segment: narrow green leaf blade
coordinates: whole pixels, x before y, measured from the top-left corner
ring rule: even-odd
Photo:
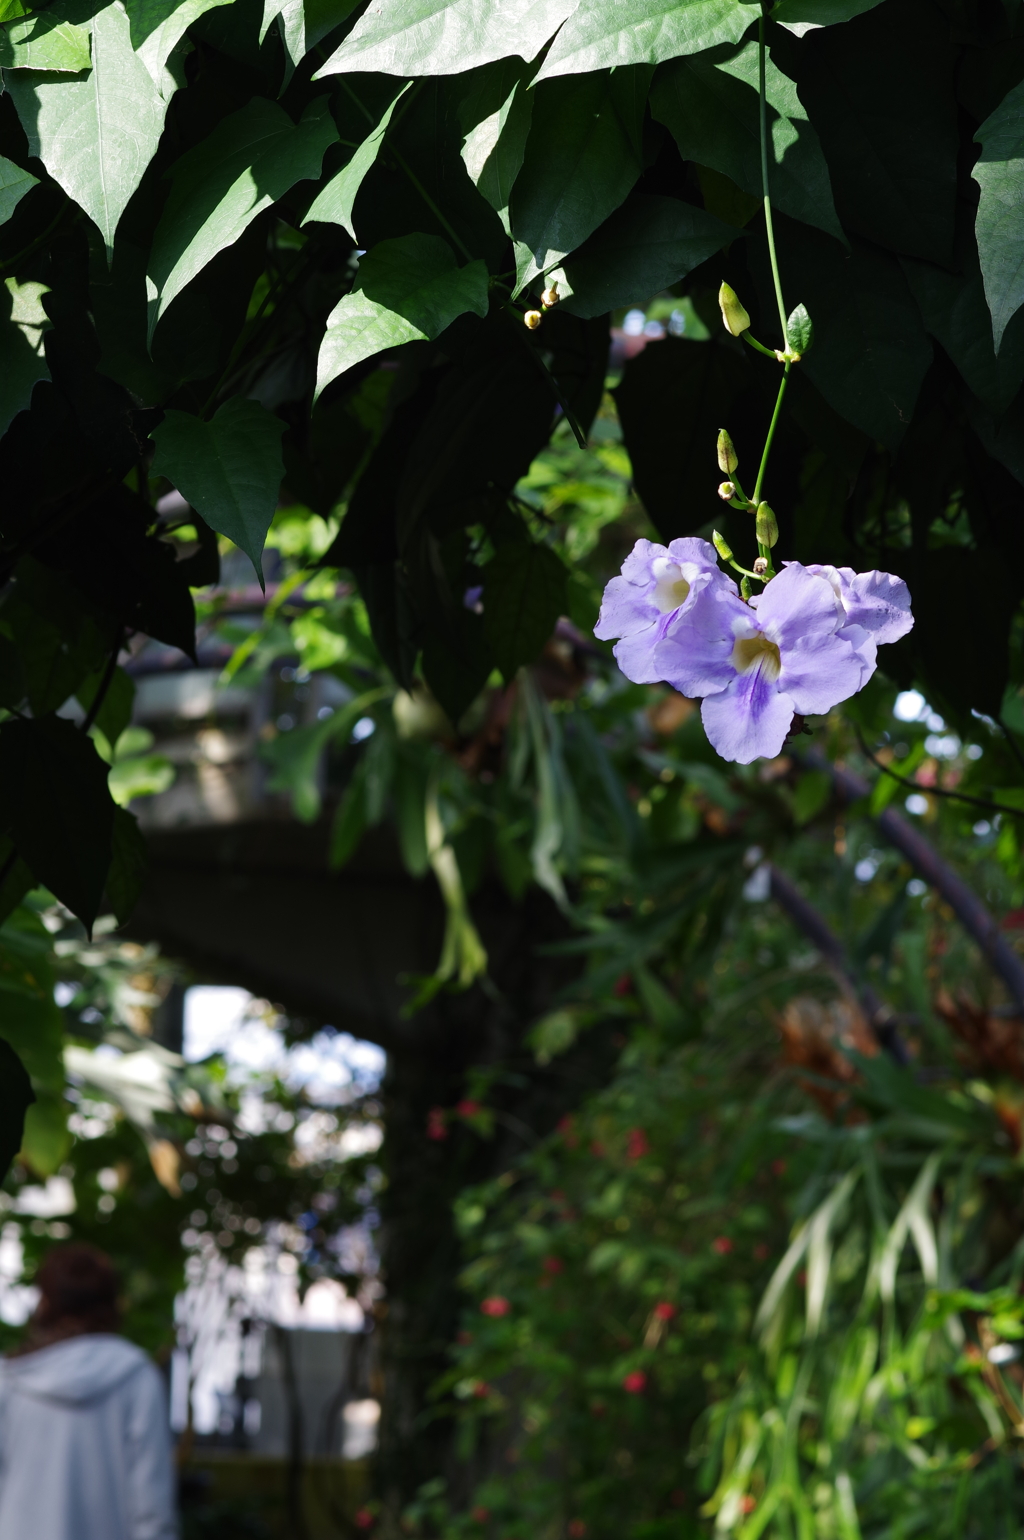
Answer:
[[[48,16],[44,13],[14,22],[0,32],[0,67],[7,69],[30,69],[76,73],[91,68],[90,36],[86,28]]]
[[[419,76],[455,74],[513,55],[532,60],[575,8],[580,0],[506,0],[499,6],[492,0],[385,0],[369,8],[315,78],[352,71]]]
[[[760,7],[740,0],[591,0],[579,6],[560,30],[538,75],[538,80],[634,64],[654,64],[681,56],[702,52],[720,43],[737,43],[760,13]]]
[[[536,89],[532,121],[523,166],[512,191],[511,220],[517,260],[517,293],[572,252],[621,204],[642,171],[642,124],[651,70],[640,67],[549,82]]]
[[[176,296],[218,253],[234,243],[254,219],[286,193],[297,182],[319,177],[325,151],[339,136],[325,96],[311,102],[297,125],[277,103],[258,97],[220,123],[207,138],[181,158],[172,170],[173,186],[153,239],[148,268],[150,340],[160,319]]]
[[[434,339],[458,316],[467,312],[483,317],[488,310],[488,275],[484,262],[476,260],[459,269],[450,247],[437,236],[413,234],[377,244],[361,261],[354,290],[340,301],[330,316],[318,359],[317,394],[332,380],[362,360],[409,341]]]
[[[994,345],[998,354],[1008,322],[1024,302],[1024,81],[1009,92],[997,109],[984,121],[975,137],[982,150],[972,175],[982,189],[976,222],[976,233],[987,302],[991,313]]]
[[[250,557],[262,585],[261,559],[265,537],[275,511],[284,470],[280,443],[285,424],[256,402],[235,396],[223,404],[209,423],[178,410],[168,410],[152,437],[157,447],[151,473],[166,476],[211,528],[229,538]]]
[[[567,570],[556,554],[547,546],[530,542],[514,542],[502,546],[483,570],[483,598],[485,631],[492,648],[496,663],[506,681],[510,681],[519,667],[533,662],[550,637],[556,623],[566,606]]]
[[[132,48],[128,18],[118,0],[91,18],[92,68],[85,76],[59,77],[36,70],[15,70],[6,82],[28,140],[30,154],[39,157],[53,178],[99,227],[109,254],[118,222],[155,152],[163,127],[166,105],[145,66]]]
[[[353,221],[354,202],[365,176],[375,162],[398,101],[411,86],[410,82],[404,85],[388,106],[375,128],[357,148],[348,163],[317,196],[302,222],[303,226],[314,221],[335,223],[347,230],[353,240],[357,239]]]
[[[34,186],[38,185],[38,179],[31,174],[4,157],[0,156],[0,226],[10,219],[21,200]]]

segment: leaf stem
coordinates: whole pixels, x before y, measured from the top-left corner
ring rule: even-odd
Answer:
[[[775,352],[758,342],[747,330],[741,334],[744,341],[760,353],[772,359],[777,361],[777,356]]]
[[[125,639],[125,629],[122,624],[116,631],[113,645],[92,702],[80,726],[83,733],[88,733],[94,724],[103,705],[112,682],[116,670],[118,657]]]
[[[759,21],[758,43],[759,49],[759,125],[762,186],[767,237],[775,292],[780,318],[784,350],[788,350],[789,343],[786,314],[775,246],[769,186],[767,132],[766,69],[765,27],[763,14]]]
[[[791,367],[791,362],[786,362],[774,410],[766,440],[752,498],[755,507],[760,503],[762,487],[764,479],[769,455],[781,410]]]

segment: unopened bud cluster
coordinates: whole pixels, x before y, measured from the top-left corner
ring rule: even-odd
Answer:
[[[559,292],[557,283],[553,281],[541,294],[541,309],[530,309],[524,313],[524,323],[529,330],[536,330],[540,325],[543,318],[544,312],[556,305],[559,299]]]

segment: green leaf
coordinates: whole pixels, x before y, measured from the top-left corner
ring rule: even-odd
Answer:
[[[111,795],[119,809],[125,809],[136,797],[157,795],[168,789],[173,784],[176,774],[173,763],[164,755],[154,754],[119,758],[109,772],[108,783]]]
[[[38,179],[5,157],[0,156],[0,225],[4,224],[10,219],[21,200],[32,187],[38,185]]]
[[[943,347],[974,394],[994,416],[1001,417],[1019,391],[1024,375],[1024,311],[1018,311],[1006,329],[998,356],[994,350],[991,317],[985,298],[983,276],[975,256],[961,273],[952,273],[931,264],[905,258],[900,261],[929,332]]]
[[[452,249],[439,236],[412,234],[379,243],[360,262],[354,289],[341,300],[329,317],[318,360],[317,395],[336,377],[364,359],[407,342],[434,339],[458,316],[468,312],[484,317],[488,308],[488,275],[484,262],[477,260],[458,268]]]
[[[760,7],[735,0],[584,0],[559,32],[538,75],[537,80],[634,64],[653,64],[706,50],[720,43],[737,43],[760,13]]]
[[[819,137],[829,167],[837,211],[845,228],[900,254],[955,267],[953,244],[957,194],[957,157],[960,152],[954,80],[959,58],[946,28],[935,26],[930,0],[887,0],[886,4],[843,25],[812,30],[799,44],[787,39],[799,94]]]
[[[0,67],[7,69],[30,69],[76,73],[91,68],[90,36],[87,29],[49,16],[45,12],[16,22],[0,31]]]
[[[998,355],[1009,320],[1024,303],[1024,82],[1016,86],[980,127],[975,137],[982,149],[972,175],[982,189],[976,221],[976,232],[986,298],[991,314],[994,345]]]
[[[132,49],[128,17],[118,0],[91,18],[92,67],[88,74],[73,79],[55,78],[42,72],[17,70],[6,82],[28,140],[29,154],[37,156],[57,183],[93,219],[102,234],[109,256],[118,222],[154,154],[162,132],[166,105],[143,62]]]
[[[350,15],[357,7],[359,0],[264,0],[263,18],[259,38],[262,43],[272,23],[277,19],[290,67],[286,72],[285,85],[293,70],[316,44]]]
[[[314,201],[302,222],[303,226],[314,221],[336,223],[348,231],[354,242],[357,238],[353,222],[353,206],[364,178],[375,162],[396,106],[412,83],[408,82],[395,96],[372,132],[357,148],[347,165],[330,180]]]
[[[4,1178],[23,1143],[26,1113],[36,1099],[29,1077],[17,1053],[4,1039],[0,1038],[0,1172]]]
[[[5,432],[16,414],[30,406],[33,388],[38,381],[50,379],[44,351],[43,336],[51,325],[42,306],[42,296],[50,291],[47,286],[37,282],[18,283],[14,278],[7,278],[0,293],[0,370],[0,433]]]
[[[492,0],[385,0],[367,9],[355,27],[314,78],[351,71],[420,76],[456,74],[512,55],[532,59],[577,5],[578,0],[504,0],[499,6]]]
[[[132,44],[164,99],[169,99],[177,88],[177,82],[166,66],[170,56],[185,36],[187,28],[202,15],[214,7],[229,4],[232,0],[124,0],[129,20]]]
[[[539,275],[557,265],[580,244],[622,203],[642,170],[642,127],[651,70],[639,67],[551,82],[536,88],[532,120],[524,161],[513,190],[511,219],[517,265],[517,294]]]
[[[758,48],[753,42],[728,59],[686,58],[659,69],[651,91],[651,114],[669,128],[683,157],[725,175],[748,195],[762,199],[759,126]],[[773,206],[844,241],[833,201],[828,168],[816,134],[798,98],[794,84],[769,58],[766,62],[766,90],[771,151],[769,174]]]
[[[511,680],[520,666],[533,662],[550,637],[556,623],[566,606],[567,570],[558,556],[547,545],[517,541],[502,546],[483,570],[483,597],[485,630],[497,664],[506,682]]]
[[[178,410],[168,410],[152,436],[157,449],[150,473],[165,476],[213,530],[229,538],[250,557],[262,585],[262,549],[275,511],[284,470],[280,444],[285,424],[255,401],[233,397],[223,404],[209,423]]]
[[[799,303],[791,312],[787,319],[787,334],[791,348],[803,356],[813,345],[814,332],[813,324],[806,307]]]
[[[162,315],[181,290],[221,251],[234,244],[254,219],[300,181],[319,178],[324,152],[339,137],[325,96],[309,103],[298,125],[275,103],[257,96],[245,107],[221,121],[201,143],[185,154],[171,170],[172,188],[155,233],[148,268],[150,341]]]
[[[0,724],[0,800],[7,833],[39,883],[44,885],[90,929],[97,914],[111,858],[114,809],[107,787],[107,770],[90,739],[69,721],[50,715],[35,719],[15,718]]]
[[[514,183],[522,166],[531,123],[535,94],[526,88],[518,60],[504,60],[482,69],[473,89],[459,105],[459,120],[463,131],[462,158],[471,179],[498,214],[507,234],[511,233],[509,206]]]
[[[36,885],[32,871],[24,860],[18,856],[9,839],[0,835],[0,902],[0,923],[4,922],[17,909],[28,892]],[[13,855],[13,862],[9,868],[7,864]]]
[[[141,891],[148,863],[148,849],[135,816],[122,807],[117,807],[114,816],[112,850],[112,860],[106,883],[106,896],[119,925],[125,925],[130,918]]]
[[[19,1153],[35,1175],[45,1177],[54,1174],[64,1162],[71,1147],[72,1137],[67,1127],[68,1104],[62,1096],[46,1094],[34,1100],[27,1110],[24,1121],[24,1133]]]
[[[675,283],[737,236],[735,228],[676,198],[634,193],[562,266],[548,275],[560,288],[559,308],[581,317],[595,317],[625,305],[646,303],[651,297]]]
[[[874,8],[882,0],[778,0],[771,12],[772,20],[800,35],[818,27],[839,24]]]

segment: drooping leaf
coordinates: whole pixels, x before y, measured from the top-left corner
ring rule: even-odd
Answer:
[[[150,340],[162,315],[180,291],[221,251],[234,243],[257,216],[281,197],[298,181],[318,178],[325,150],[339,137],[325,96],[309,103],[298,125],[275,103],[257,96],[245,107],[220,122],[210,135],[178,161],[172,171],[172,188],[155,233],[148,268]]]
[[[38,179],[5,157],[0,156],[0,225],[4,224],[10,219],[21,200],[34,186],[38,185]]]
[[[422,76],[455,74],[513,55],[532,60],[576,6],[579,0],[506,0],[499,6],[491,0],[386,0],[368,10],[314,78],[350,71]]]
[[[142,888],[148,861],[147,846],[135,816],[125,808],[117,807],[114,816],[111,864],[106,883],[106,895],[119,925],[125,925],[130,918]]]
[[[107,768],[97,754],[91,739],[66,720],[49,715],[34,719],[12,718],[0,725],[0,805],[6,831],[38,882],[44,885],[90,929],[97,914],[111,860],[114,805],[107,789]]]
[[[518,292],[573,251],[622,203],[642,170],[642,124],[651,71],[643,66],[549,82],[537,88],[524,161],[512,191],[511,221],[516,250]]]
[[[261,44],[273,22],[277,19],[290,67],[286,73],[288,77],[312,48],[346,19],[357,8],[358,0],[264,0],[263,18],[259,36]]]
[[[1024,382],[1024,311],[1019,311],[1010,321],[997,356],[993,343],[991,316],[986,301],[982,275],[976,257],[964,273],[952,273],[931,264],[904,258],[901,263],[928,330],[943,347],[975,395],[990,412],[1000,417],[1007,409]]]
[[[118,222],[155,152],[163,127],[166,105],[145,66],[132,47],[128,17],[119,0],[115,0],[91,18],[92,67],[87,73],[68,79],[33,70],[16,70],[6,82],[28,139],[29,153],[38,157],[65,192],[95,221],[110,254]]]
[[[234,396],[224,403],[209,422],[177,410],[169,410],[152,436],[157,448],[151,474],[165,476],[212,529],[226,536],[248,555],[262,584],[262,552],[266,534],[276,509],[284,469],[280,443],[285,424],[257,402]]]
[[[772,20],[800,35],[818,27],[840,24],[880,4],[882,0],[778,0],[771,12]]]
[[[488,275],[483,261],[474,261],[460,268],[449,245],[436,236],[414,234],[378,244],[360,262],[356,284],[331,312],[318,358],[317,395],[332,380],[362,360],[409,341],[434,339],[458,316],[468,312],[484,317],[488,307]]]
[[[519,667],[533,662],[549,638],[566,605],[566,567],[549,547],[533,542],[517,541],[502,545],[483,571],[484,628],[497,665],[506,681],[510,681]]]
[[[560,267],[548,275],[560,288],[560,308],[579,316],[594,317],[628,304],[640,304],[675,283],[706,259],[738,236],[736,230],[703,210],[674,198],[635,193]]]
[[[958,57],[945,28],[936,25],[929,0],[887,0],[886,4],[840,26],[814,29],[798,44],[790,42],[798,88],[827,158],[837,211],[845,227],[897,253],[952,266],[959,141],[953,80]]]
[[[513,186],[523,162],[535,98],[534,93],[526,89],[518,60],[504,60],[482,69],[473,88],[459,105],[459,118],[464,134],[461,153],[468,173],[480,192],[498,213],[507,234],[511,233],[509,207]]]
[[[588,0],[577,7],[558,33],[538,75],[538,80],[635,64],[654,64],[677,57],[698,53],[722,43],[737,43],[760,13],[757,6],[737,0]]]
[[[228,4],[231,0],[124,0],[129,19],[132,44],[162,96],[168,100],[178,85],[166,67],[171,54],[184,37],[189,26],[206,12],[217,6]]]
[[[29,407],[35,383],[50,378],[44,351],[43,336],[51,324],[42,306],[42,296],[50,291],[47,286],[37,282],[18,283],[14,278],[7,278],[0,294],[0,381],[0,434],[6,431],[16,414]]]
[[[356,240],[353,218],[353,207],[364,178],[376,159],[396,106],[411,84],[404,85],[392,100],[375,128],[357,148],[346,166],[334,176],[317,196],[303,220],[303,225],[316,221],[340,224]]]
[[[991,314],[994,346],[998,354],[1008,322],[1024,303],[1024,82],[1014,88],[980,127],[975,137],[982,149],[972,174],[982,190],[976,221],[976,234],[986,297]]]
[[[29,69],[75,73],[91,67],[90,36],[86,28],[49,16],[44,12],[12,23],[0,31],[0,67],[7,69]]]
[[[658,70],[651,92],[651,113],[669,128],[683,157],[722,173],[751,197],[762,197],[760,153],[757,43],[750,43],[731,58],[688,58],[678,60]],[[766,89],[771,147],[769,174],[773,205],[790,215],[845,240],[834,207],[828,169],[816,134],[790,80],[769,58],[766,62]]]
[[[12,1162],[22,1146],[26,1114],[35,1099],[29,1077],[17,1053],[4,1039],[0,1038],[0,1172],[5,1177]]]

